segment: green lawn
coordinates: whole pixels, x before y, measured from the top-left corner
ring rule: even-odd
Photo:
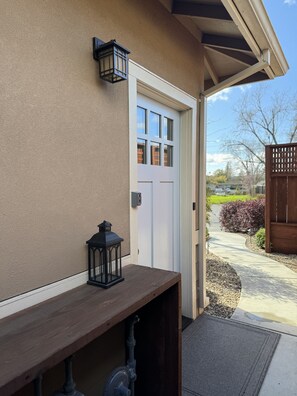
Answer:
[[[210,199],[210,204],[222,204],[226,203],[240,200],[241,201],[245,201],[253,199],[250,195],[228,195],[224,196],[212,195],[208,198]]]

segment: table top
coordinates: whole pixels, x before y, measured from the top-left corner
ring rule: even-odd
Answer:
[[[101,335],[180,281],[180,274],[136,265],[130,265],[123,268],[123,275],[125,280],[107,289],[85,284],[25,310],[0,320],[0,354],[1,358],[0,383],[0,395],[11,394],[33,380],[41,373],[57,364]]]

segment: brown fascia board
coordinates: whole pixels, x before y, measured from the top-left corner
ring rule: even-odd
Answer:
[[[256,58],[250,55],[243,52],[244,51],[239,51],[222,48],[217,47],[205,46],[209,51],[216,53],[218,53],[229,59],[231,59],[237,62],[238,63],[243,64],[249,66],[251,66],[257,62]]]
[[[251,52],[250,48],[244,39],[218,35],[207,34],[203,34],[202,39],[202,44],[207,46],[234,50]]]
[[[265,81],[270,79],[268,75],[264,72],[266,71],[265,70],[261,71],[235,84],[234,85],[234,86],[238,86],[244,84],[248,84],[258,82]]]
[[[265,71],[261,71],[257,73],[256,73],[251,76],[248,77],[233,85],[231,86],[238,86],[240,85],[253,83],[263,81],[269,80],[269,78]],[[204,81],[204,89],[206,90],[214,86],[214,84],[212,80],[210,79]],[[220,82],[222,82],[232,76],[228,75],[228,76],[220,77]]]
[[[172,8],[172,13],[176,15],[180,15],[205,18],[220,20],[229,21],[233,21],[229,14],[226,10],[225,7],[219,4],[213,4],[195,3],[191,1],[173,1]]]
[[[280,76],[285,74],[288,70],[289,66],[286,59],[272,25],[262,1],[256,0],[221,0],[226,9],[229,13],[236,24],[242,35],[249,44],[255,55],[259,58],[259,53],[257,54],[257,49],[261,52],[269,48],[271,55],[271,66],[274,76]]]

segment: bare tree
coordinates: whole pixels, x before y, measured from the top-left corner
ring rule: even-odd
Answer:
[[[250,180],[249,184],[253,183],[257,184],[263,176],[264,172],[265,153],[265,145],[297,142],[297,97],[278,92],[270,95],[270,92],[261,88],[247,93],[239,104],[234,110],[237,115],[237,129],[233,133],[232,139],[226,139],[224,145],[225,151],[232,154],[239,162],[246,176]]]
[[[255,186],[260,182],[264,180],[264,160],[259,152],[256,158],[251,152],[251,151],[244,146],[230,145],[227,151],[236,159],[238,164],[241,171],[241,175],[242,183],[247,190],[249,194],[253,196],[255,193]]]
[[[237,108],[234,109],[237,116],[237,128],[233,135],[235,137],[226,141],[224,145],[228,148],[231,145],[238,148],[237,152],[243,151],[244,152],[249,151],[254,158],[258,161],[264,163],[264,158],[263,153],[265,145],[297,142],[297,98],[284,93],[275,93],[270,97],[268,92],[262,89],[258,89],[245,95]]]

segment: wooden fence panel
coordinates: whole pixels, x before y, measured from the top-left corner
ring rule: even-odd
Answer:
[[[287,178],[279,177],[275,177],[275,191],[273,191],[273,195],[275,196],[275,206],[276,207],[272,208],[272,212],[275,213],[275,221],[281,223],[285,223],[287,219],[287,187],[288,189],[287,182]]]
[[[268,204],[270,211],[270,219],[272,222],[276,222],[277,220],[277,215],[276,211],[277,203],[277,196],[276,192],[277,188],[277,178],[271,178],[270,181],[270,191],[271,191],[270,195],[270,199],[268,203]],[[266,189],[266,194],[268,195],[269,193]],[[267,181],[266,184],[267,186]]]
[[[291,144],[266,146],[266,198],[265,213],[266,243],[265,248],[266,252],[272,251],[286,253],[297,253],[297,143]]]
[[[271,235],[272,251],[281,253],[292,254],[296,253],[297,231],[297,226],[293,224],[271,223]]]
[[[297,223],[297,177],[293,178],[290,178],[290,181],[288,185],[288,222],[291,223]]]

